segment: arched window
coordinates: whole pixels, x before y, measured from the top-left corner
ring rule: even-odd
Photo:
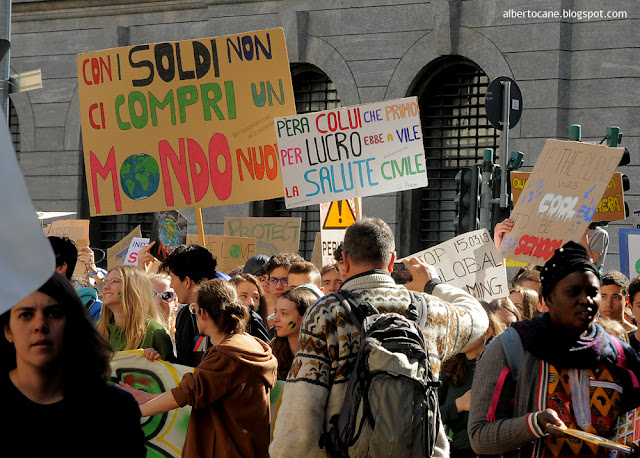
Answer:
[[[497,155],[499,132],[489,124],[484,107],[484,95],[489,82],[488,76],[474,63],[466,59],[447,57],[430,65],[414,84],[411,94],[418,97],[419,102],[429,184],[427,188],[418,189],[402,196],[402,214],[409,216],[401,219],[401,251],[408,254],[422,250],[447,240],[455,236],[453,221],[455,214],[454,198],[456,193],[455,175],[461,167],[470,165],[482,160],[483,148],[493,148]]]
[[[308,64],[291,64],[291,70],[297,114],[313,112],[337,108],[341,106],[335,86],[325,73],[316,67]],[[301,217],[301,224],[299,254],[306,259],[310,259],[312,254],[315,235],[320,230],[319,211],[318,205],[286,209],[283,197],[262,202],[255,202],[254,207],[254,215],[259,216],[286,217]]]

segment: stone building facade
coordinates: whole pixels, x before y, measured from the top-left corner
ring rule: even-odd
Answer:
[[[624,145],[631,151],[631,165],[621,168],[631,179],[631,190],[625,195],[632,211],[640,206],[638,172],[640,101],[640,39],[636,32],[640,22],[640,5],[634,0],[280,0],[265,1],[207,0],[97,0],[77,1],[12,0],[11,73],[41,68],[44,89],[12,95],[13,124],[20,163],[37,210],[78,212],[81,217],[89,217],[83,161],[75,54],[120,46],[208,37],[276,27],[285,29],[298,113],[410,96],[419,98],[429,180],[429,188],[363,199],[364,215],[384,218],[396,231],[399,254],[404,256],[453,236],[455,174],[459,167],[481,160],[484,147],[499,148],[499,133],[488,124],[484,110],[484,93],[490,80],[505,75],[517,81],[524,100],[520,123],[510,131],[510,149],[525,152],[524,170],[530,170],[547,138],[567,139],[570,123],[582,124],[583,141],[600,142],[610,124],[621,127]],[[281,202],[271,201],[204,209],[205,231],[221,235],[223,216],[302,216],[304,233],[301,249],[309,259],[315,231],[319,229],[317,207],[286,212]],[[148,228],[150,215],[123,215],[92,220],[92,246],[108,247],[140,222]],[[631,227],[631,219],[608,226],[611,238],[607,268],[618,268],[618,227]],[[195,233],[194,211],[184,210],[191,223]]]

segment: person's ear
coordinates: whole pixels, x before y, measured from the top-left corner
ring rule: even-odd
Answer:
[[[66,276],[66,273],[68,266],[66,262],[59,266],[56,266],[56,272]]]
[[[4,326],[4,334],[7,341],[11,343],[13,342],[13,338],[12,333],[8,324]]]
[[[349,273],[351,263],[347,254],[343,251],[342,256],[342,258],[343,266],[345,274]]]

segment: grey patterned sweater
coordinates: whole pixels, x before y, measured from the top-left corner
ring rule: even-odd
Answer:
[[[326,456],[326,452],[318,447],[318,442],[323,430],[323,424],[341,409],[348,380],[355,363],[360,343],[359,332],[334,296],[323,297],[307,310],[302,323],[298,348],[287,382],[274,431],[274,437],[270,449],[270,457],[302,456],[306,458]],[[427,323],[424,331],[432,369],[435,375],[439,373],[442,361],[459,352],[468,344],[480,338],[488,326],[488,318],[478,301],[460,289],[442,283],[435,286],[431,295],[424,293],[427,305]],[[372,271],[349,278],[342,284],[341,289],[348,289],[359,299],[368,301],[381,312],[395,312],[405,314],[411,302],[410,292],[403,286],[397,285],[388,274],[382,271]],[[441,424],[435,456],[449,457],[448,444]]]

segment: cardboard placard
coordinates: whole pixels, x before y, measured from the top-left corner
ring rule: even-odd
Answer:
[[[290,208],[349,198],[382,194],[427,186],[427,175],[417,97],[406,98],[274,119],[283,177],[286,208]]]
[[[320,270],[323,266],[322,258],[321,239],[321,233],[317,232],[315,236],[314,242],[311,259],[310,263],[313,263]]]
[[[107,269],[111,270],[115,267],[124,263],[131,241],[135,238],[141,238],[141,226],[137,226],[133,231],[126,236],[119,242],[107,249]]]
[[[452,239],[408,257],[419,257],[437,269],[440,280],[464,290],[478,299],[487,301],[508,296],[509,290],[506,269],[491,237],[486,229],[481,229],[456,236]]]
[[[46,226],[49,229],[45,232],[47,236],[67,237],[77,243],[79,240],[89,240],[89,220],[74,220],[70,219],[68,220],[57,220]]]
[[[188,219],[176,210],[168,210],[170,211],[155,212],[150,241],[156,241],[155,245],[151,248],[150,253],[159,260],[162,261],[177,248],[182,245],[186,245]]]
[[[334,255],[334,251],[344,239],[346,228],[358,219],[357,215],[356,204],[357,198],[352,198],[338,201],[322,203],[319,205],[320,209],[321,235],[321,261],[322,265],[331,264],[335,262]]]
[[[290,252],[298,254],[299,250],[301,218],[285,217],[280,218],[276,217],[225,217],[224,224],[224,236],[249,237],[256,238],[256,245],[255,254],[263,254],[269,256],[279,253],[286,252]]]
[[[554,250],[570,240],[579,242],[591,222],[614,172],[618,165],[623,153],[623,148],[613,148],[585,143],[555,140],[547,140],[521,195],[510,216],[514,223],[514,229],[505,235],[500,248],[502,257],[542,265],[553,255]]]
[[[145,358],[142,350],[116,352],[111,361],[111,382],[115,384],[122,381],[136,388],[154,394],[159,394],[170,390],[178,385],[184,375],[193,372],[193,368],[176,364],[172,364],[162,360],[150,361]],[[181,457],[192,406],[187,406],[171,410],[166,413],[153,416],[143,421],[142,426],[148,454],[152,456]]]
[[[148,245],[151,239],[147,238],[136,237],[132,239],[132,240],[128,249],[127,254],[123,263],[125,265],[129,265],[138,266],[138,254],[141,248]]]
[[[624,220],[626,219],[623,188],[622,181],[622,172],[615,172],[612,177],[603,196],[600,201],[592,222]],[[513,199],[515,205],[529,177],[530,172],[511,172],[510,178],[511,182]]]
[[[85,159],[85,167],[91,216],[225,205],[279,197],[283,195],[276,141],[273,129],[273,117],[296,114],[290,69],[283,28],[218,37],[121,47],[77,55],[78,88]]]
[[[205,247],[217,258],[217,265],[216,269],[224,273],[229,273],[238,267],[242,266],[252,257],[256,255],[256,239],[251,237],[229,237],[221,235],[205,235]],[[188,235],[186,241],[187,245],[200,244],[198,235]]]

